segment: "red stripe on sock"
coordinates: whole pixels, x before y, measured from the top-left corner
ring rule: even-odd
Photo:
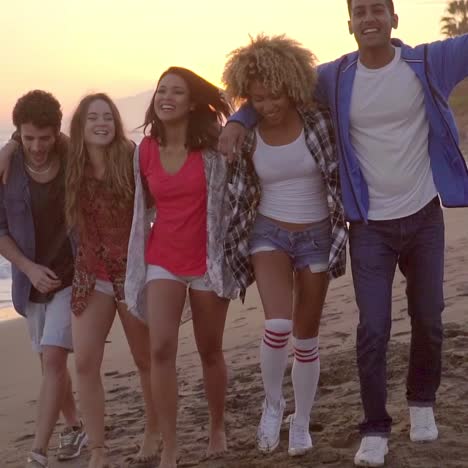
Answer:
[[[277,337],[285,337],[290,335],[291,333],[292,332],[280,333],[274,332],[267,329],[265,329],[265,334],[270,334]]]
[[[266,335],[265,334],[264,339],[271,341],[271,342],[280,344],[283,343],[285,344],[288,343],[289,339],[288,338],[282,339],[275,339],[270,337]]]
[[[269,343],[264,337],[263,341],[266,345],[272,348],[277,349],[281,349],[287,346],[287,342],[284,344],[280,345],[276,345]]]
[[[310,355],[316,352],[318,352],[318,348],[316,347],[310,350],[301,350],[294,347],[294,353],[304,357],[305,356]]]
[[[303,363],[310,363],[314,362],[319,359],[319,355],[318,355],[311,359],[307,359],[299,358],[296,354],[295,359],[297,361]]]

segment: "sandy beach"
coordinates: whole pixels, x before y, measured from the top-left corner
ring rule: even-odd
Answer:
[[[331,467],[351,467],[354,454],[359,444],[357,425],[361,418],[361,412],[354,346],[357,313],[349,269],[347,275],[331,285],[323,318],[321,332],[321,355],[322,371],[318,396],[310,423],[315,448],[304,458],[292,459],[287,456],[287,428],[285,424],[279,449],[271,456],[261,456],[255,448],[255,435],[263,394],[258,362],[259,342],[263,326],[263,314],[256,287],[250,288],[245,304],[235,302],[231,305],[225,335],[225,350],[230,372],[230,381],[227,405],[227,427],[230,451],[224,459],[203,461],[207,440],[207,410],[190,322],[181,327],[179,355],[180,409],[179,415],[180,467],[222,468]],[[415,445],[409,441],[409,419],[405,396],[405,381],[408,355],[409,329],[403,278],[399,273],[395,279],[392,338],[389,353],[389,409],[394,421],[387,466],[394,468],[468,468],[468,301],[468,209],[445,210],[447,231],[445,295],[446,301],[443,381],[438,395],[436,412],[441,438],[433,444]],[[32,354],[24,320],[15,319],[11,310],[3,309],[0,313],[0,467],[22,467],[33,436],[36,399],[40,374],[37,357]],[[105,374],[107,435],[111,460],[115,467],[125,467],[129,457],[137,451],[137,444],[144,426],[142,404],[137,378],[120,324],[116,321],[107,346],[103,368]],[[78,461],[59,463],[51,456],[51,468],[86,468],[87,453]],[[288,370],[285,386],[288,413],[292,408],[292,389]],[[52,442],[51,455],[58,441],[55,433]]]

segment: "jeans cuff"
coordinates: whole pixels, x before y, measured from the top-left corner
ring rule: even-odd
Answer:
[[[387,432],[379,432],[373,431],[365,432],[361,432],[361,436],[364,437],[380,437],[388,439],[390,435],[390,430]]]
[[[435,406],[435,402],[431,401],[414,401],[408,400],[408,407],[433,407]]]

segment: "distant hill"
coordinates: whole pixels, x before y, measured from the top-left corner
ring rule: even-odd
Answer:
[[[464,149],[466,158],[468,159],[468,79],[459,84],[453,93],[450,99],[450,103],[455,115],[460,133],[462,148]]]
[[[154,90],[147,90],[136,95],[123,98],[116,100],[116,103],[122,116],[127,132],[135,139],[135,132],[138,133],[142,130],[135,130],[143,124],[145,113],[153,95]]]

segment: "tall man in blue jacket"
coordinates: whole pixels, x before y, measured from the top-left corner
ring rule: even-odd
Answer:
[[[350,15],[349,30],[355,36],[359,50],[320,67],[317,99],[331,108],[336,128],[344,206],[350,225],[350,251],[354,286],[360,317],[357,333],[357,358],[365,418],[361,424],[362,442],[354,460],[356,466],[382,466],[388,450],[388,441],[392,420],[386,409],[386,354],[391,325],[392,285],[397,264],[407,280],[408,311],[412,327],[410,360],[407,381],[407,395],[411,424],[411,441],[430,441],[438,437],[433,408],[441,376],[441,367],[444,254],[444,221],[439,199],[447,207],[468,206],[468,168],[458,146],[458,133],[447,100],[455,85],[468,76],[468,35],[413,48],[391,38],[392,29],[396,29],[399,21],[392,0],[347,0]],[[241,142],[244,133],[238,124],[230,123],[224,131],[220,144],[221,150],[230,157]],[[247,106],[232,119],[249,126],[256,117]]]

